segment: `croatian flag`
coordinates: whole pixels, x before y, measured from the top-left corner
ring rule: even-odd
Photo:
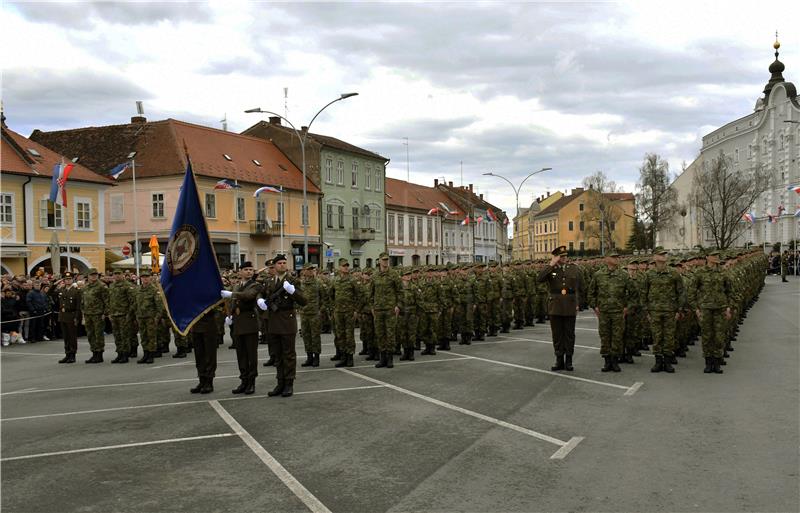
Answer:
[[[468,226],[470,223],[470,217],[468,216],[466,216],[464,220],[460,223],[463,226]]]
[[[475,221],[477,224],[481,224],[484,220],[483,216],[478,216],[475,220]]]
[[[73,162],[66,165],[59,163],[54,166],[50,194],[50,201],[65,207],[67,206],[67,199],[65,186],[69,175],[74,166]]]
[[[793,185],[787,187],[787,190],[796,192],[796,193],[800,194],[800,185]]]
[[[509,221],[508,217],[506,217],[503,222],[503,226],[508,226],[509,222]]]
[[[427,215],[434,215],[438,214],[440,210],[438,208],[434,207],[435,208],[431,208],[427,213]]]
[[[777,217],[770,214],[767,215],[769,223],[777,223]]]
[[[228,179],[222,179],[216,183],[214,189],[217,190],[226,190],[238,188],[241,188],[241,185],[232,180]]]
[[[266,192],[277,193],[281,193],[283,192],[282,188],[277,188],[270,186],[263,186],[255,191],[253,195],[253,197],[257,197],[262,193]]]
[[[794,215],[794,217],[796,217],[800,218],[800,208],[798,208]]]
[[[751,212],[743,214],[742,218],[747,221],[751,223],[751,224],[754,223],[755,219],[755,214]]]
[[[446,215],[450,215],[455,216],[460,215],[460,212],[456,211],[448,211]]]
[[[107,175],[115,179],[115,180],[127,169],[129,164],[126,162],[120,164],[116,166],[107,173]]]
[[[489,208],[488,210],[487,208],[487,215],[491,221],[496,222],[497,222],[497,218],[493,211]]]

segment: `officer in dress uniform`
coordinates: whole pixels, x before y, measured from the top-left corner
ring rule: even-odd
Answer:
[[[77,325],[81,317],[81,295],[80,290],[73,286],[73,274],[67,270],[64,274],[63,288],[58,291],[58,304],[59,312],[58,319],[60,323],[64,341],[65,357],[58,362],[60,363],[75,363],[75,357],[77,350]]]
[[[567,261],[567,246],[560,246],[552,251],[552,258],[548,265],[539,273],[538,281],[547,285],[548,293],[547,312],[549,316],[556,360],[552,370],[573,370],[572,360],[575,342],[575,327],[576,317],[584,287],[579,268]]]
[[[255,278],[252,262],[244,262],[239,271],[240,283],[235,286],[233,291],[221,290],[221,296],[232,300],[230,317],[225,321],[233,327],[237,359],[240,373],[240,385],[231,393],[251,395],[255,390],[254,386],[257,373],[257,362],[258,332],[259,324],[256,311],[256,303],[262,291],[262,287]]]

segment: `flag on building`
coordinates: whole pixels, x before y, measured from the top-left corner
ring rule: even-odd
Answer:
[[[66,182],[70,173],[75,164],[71,163],[67,164],[59,163],[54,166],[49,200],[54,203],[66,207],[67,205],[66,186]]]
[[[258,189],[254,192],[253,197],[257,197],[262,193],[266,192],[277,193],[281,193],[283,192],[282,188],[278,187],[278,188],[270,186],[263,186]]]
[[[490,220],[494,222],[497,222],[497,217],[491,209],[490,207],[488,210],[487,208],[487,215]]]
[[[800,185],[793,185],[787,187],[787,190],[796,192],[796,193],[800,194]]]
[[[223,287],[216,256],[209,235],[190,161],[187,167],[170,234],[165,253],[165,262],[160,281],[168,314],[175,328],[185,336],[193,324],[221,301],[220,291]]]
[[[469,216],[466,216],[462,221],[460,224],[463,226],[467,226],[469,225],[471,221]]]
[[[782,204],[778,206],[777,211],[777,216],[781,216],[785,210],[785,208]]]
[[[236,181],[228,179],[222,179],[215,184],[214,189],[217,190],[226,190],[240,188],[242,187]]]
[[[509,222],[509,218],[507,217],[505,217],[503,222],[503,226],[508,226]]]
[[[129,163],[125,162],[118,165],[113,168],[106,173],[106,176],[116,179],[129,167]]]
[[[427,215],[437,215],[440,211],[440,209],[436,207],[432,208],[427,212]]]
[[[742,218],[747,221],[751,223],[751,224],[755,222],[755,214],[752,212],[748,212],[744,214],[743,214]]]
[[[460,212],[458,211],[448,211],[446,215],[450,215],[455,216],[460,215]]]
[[[478,216],[475,220],[476,224],[478,224],[480,225],[484,220],[483,216]]]
[[[794,217],[800,217],[800,208],[798,208],[794,215]]]

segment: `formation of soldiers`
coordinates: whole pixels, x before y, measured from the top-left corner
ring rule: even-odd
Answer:
[[[556,359],[552,371],[573,370],[574,324],[570,348],[569,333],[560,331],[561,313],[552,310],[555,303],[570,297],[577,311],[592,309],[597,316],[604,372],[620,372],[620,364],[630,364],[647,349],[656,357],[651,371],[673,373],[675,364],[701,336],[706,373],[721,373],[744,318],[763,287],[767,257],[759,249],[673,255],[658,250],[651,258],[622,257],[614,252],[604,257],[578,259],[565,263],[538,261],[389,268],[387,253],[380,255],[377,269],[350,270],[347,259],[340,259],[336,273],[319,273],[315,265],[306,264],[297,280],[287,270],[284,256],[277,272],[274,263],[250,275],[228,272],[223,280],[230,295],[204,317],[203,338],[221,346],[227,325],[240,361],[242,385],[237,393],[253,393],[257,343],[268,343],[270,359],[263,366],[282,365],[274,395],[290,396],[294,373],[295,307],[299,315],[306,358],[301,367],[320,367],[321,333],[334,333],[335,354],[329,359],[338,367],[353,367],[356,350],[355,330],[358,326],[361,345],[359,354],[379,368],[393,368],[395,355],[412,362],[417,354],[430,355],[449,350],[451,341],[465,344],[551,321]],[[104,347],[104,318],[110,319],[117,356],[111,363],[126,363],[137,356],[140,343],[143,353],[137,363],[148,364],[169,350],[170,339],[174,336],[177,358],[185,358],[195,345],[193,332],[184,337],[172,328],[155,276],[143,272],[138,286],[127,272],[119,271],[101,281],[96,269],[89,270],[87,283],[80,289],[73,286],[71,273],[65,273],[56,293],[59,320],[64,334],[65,356],[59,363],[75,363],[78,323],[84,321],[92,355],[86,363],[102,363]],[[213,372],[206,361],[197,391],[212,391]],[[562,290],[553,280],[559,267],[575,277]],[[280,294],[304,299],[271,313],[268,304],[282,305]],[[275,325],[289,326],[270,336],[270,313]],[[245,286],[257,288],[252,298],[241,294]],[[289,337],[292,344],[271,343]],[[555,339],[566,337],[566,346]]]

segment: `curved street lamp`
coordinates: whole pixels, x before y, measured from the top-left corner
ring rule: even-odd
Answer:
[[[310,222],[310,215],[307,198],[306,169],[306,154],[305,149],[306,139],[312,124],[322,111],[334,103],[360,94],[354,91],[350,93],[343,93],[337,98],[331,101],[317,111],[307,126],[302,136],[295,126],[285,117],[275,112],[258,108],[258,107],[245,110],[244,113],[260,113],[278,117],[287,123],[295,133],[300,141],[302,157],[303,195],[303,208],[306,218],[303,224],[303,231],[304,263],[308,263],[308,226]],[[319,241],[322,242],[321,236]]]

